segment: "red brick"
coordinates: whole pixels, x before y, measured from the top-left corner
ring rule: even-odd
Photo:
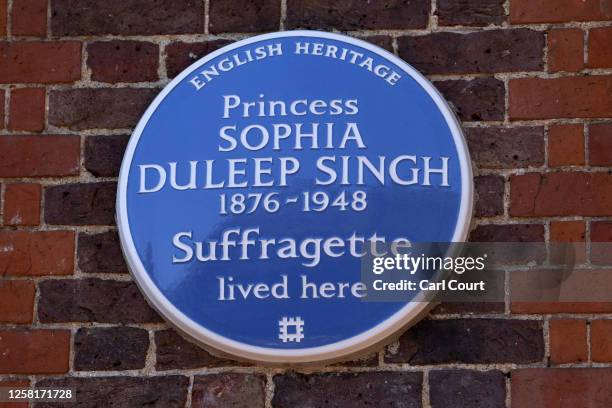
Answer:
[[[414,408],[421,407],[422,391],[422,373],[414,372],[389,371],[318,373],[304,374],[290,371],[273,376],[275,393],[271,404],[274,408],[338,407],[364,408],[369,407],[399,407]],[[193,404],[198,407],[238,407],[261,408],[265,407],[265,378],[259,374],[233,374],[226,376],[215,374],[194,377],[193,392]],[[246,402],[241,399],[247,397]]]
[[[31,42],[0,42],[0,83],[39,83],[43,84],[72,82],[81,79],[81,43],[74,41],[50,42]]]
[[[115,182],[100,182],[98,183],[66,184],[46,187],[44,198],[45,202],[44,219],[48,224],[59,225],[115,225],[115,207],[117,186]]]
[[[589,164],[597,166],[612,166],[612,123],[600,123],[598,124],[593,124],[589,126],[589,144],[588,148],[589,154]]]
[[[68,275],[73,273],[74,265],[74,254],[75,240],[73,231],[44,231],[38,232],[16,231],[1,231],[0,236],[0,276],[30,276],[53,275]]]
[[[0,381],[0,387],[28,388],[30,385],[30,381],[26,379],[22,379],[18,380],[4,380]],[[0,407],[5,408],[29,408],[29,404],[26,402],[16,402],[12,403],[6,402],[0,404]]]
[[[216,50],[232,42],[231,40],[220,39],[209,41],[192,43],[180,42],[174,42],[166,46],[165,51],[165,63],[168,77],[173,78],[190,65],[199,59]]]
[[[582,165],[585,163],[584,154],[584,129],[582,124],[568,124],[566,125],[551,125],[549,129],[548,142],[549,158],[548,163],[550,167],[570,165]]]
[[[530,119],[571,118],[586,118],[609,117],[612,110],[612,76],[606,75],[593,76],[567,77],[549,79],[537,78],[522,78],[510,80],[509,85],[509,114],[511,120]]]
[[[503,82],[493,78],[477,78],[470,80],[447,80],[434,82],[435,87],[442,93],[445,98],[454,108],[460,120],[475,121],[503,120],[505,107],[505,91]]]
[[[463,25],[472,26],[486,26],[490,24],[500,24],[505,21],[504,0],[437,0],[436,14],[438,17],[438,25],[443,26]]]
[[[50,124],[60,127],[66,127],[77,130],[102,128],[111,129],[134,127],[155,96],[159,93],[159,89],[149,88],[77,88],[79,89],[57,90],[51,91],[49,97],[49,113],[48,120]]]
[[[511,302],[511,312],[518,314],[547,314],[570,313],[592,314],[603,313],[612,313],[612,302],[549,302],[537,301],[533,302],[519,301]]]
[[[528,126],[506,127],[489,126],[485,127],[472,127],[464,129],[472,159],[478,168],[509,169],[532,167],[539,167],[544,165],[545,153],[545,145],[544,128],[540,126]]]
[[[3,129],[5,125],[5,117],[4,119],[5,113],[5,91],[1,89],[0,90],[0,129]]]
[[[429,374],[429,395],[432,408],[442,408],[505,407],[506,393],[506,377],[503,372],[495,370],[486,371],[459,369],[432,370]]]
[[[603,28],[595,28],[590,30],[588,42],[588,66],[591,68],[608,68],[612,67],[612,27],[605,27]]]
[[[139,377],[130,374],[122,376],[115,375],[106,377],[95,376],[67,377],[37,379],[36,387],[47,387],[51,388],[68,387],[76,390],[78,403],[74,404],[66,403],[44,404],[48,407],[62,405],[66,407],[77,406],[81,408],[94,407],[128,407],[173,408],[184,407],[189,393],[188,389],[190,381],[188,377],[177,375],[172,376],[150,375]],[[214,405],[202,405],[193,403],[193,407],[214,407]],[[251,408],[250,400],[244,406]],[[42,404],[35,404],[42,408]]]
[[[593,221],[591,225],[591,230],[590,234],[591,242],[591,261],[592,263],[601,265],[612,264],[612,251],[609,249],[612,242],[612,221]]]
[[[515,24],[524,23],[554,23],[576,21],[594,21],[607,20],[612,18],[612,6],[608,0],[544,0],[540,1],[526,0],[512,0],[510,3],[510,21]]]
[[[0,322],[7,323],[32,323],[35,292],[35,287],[33,282],[29,280],[0,280]]]
[[[66,330],[1,330],[0,335],[0,353],[3,357],[0,361],[0,373],[21,374],[40,374],[67,373],[69,366],[70,336],[70,331]]]
[[[539,173],[533,173],[522,175],[512,176],[510,180],[511,189],[510,198],[510,215],[522,217],[563,216],[577,215],[592,216],[601,216],[612,215],[612,173],[561,172],[543,174]]]
[[[0,0],[0,38],[2,38],[6,36],[7,32],[7,0]]]
[[[39,184],[7,184],[5,188],[4,205],[4,211],[3,216],[5,225],[38,225],[40,221],[41,187]]]
[[[560,264],[565,264],[571,262],[575,264],[582,264],[586,262],[587,254],[585,241],[586,233],[586,226],[584,221],[552,221],[550,225],[550,243],[575,243],[571,247],[564,245],[557,245],[551,246],[550,257],[550,263],[556,262]],[[571,257],[573,251],[573,259]]]
[[[591,242],[612,242],[612,221],[601,221],[599,222],[593,222],[591,226]]]
[[[134,282],[92,278],[93,279],[49,279],[39,283],[38,318],[40,322],[49,323],[82,322],[95,322],[120,324],[133,323],[158,323],[164,320],[150,307],[137,286]]]
[[[469,242],[544,242],[544,229],[543,225],[535,224],[503,224],[501,225],[493,224],[487,225],[480,225],[470,232]]]
[[[88,56],[87,63],[92,72],[92,80],[111,83],[124,82],[140,82],[155,81],[159,78],[157,73],[159,54],[159,48],[157,44],[139,41],[105,41],[90,43],[87,48]]]
[[[97,177],[114,177],[118,176],[124,153],[129,139],[129,135],[97,135],[93,136],[88,136],[85,141],[84,156],[83,165],[90,173]]]
[[[11,90],[10,97],[9,129],[14,130],[41,132],[44,128],[45,114],[45,88],[22,88]]]
[[[585,240],[586,229],[584,221],[552,221],[550,227],[550,238],[551,242],[584,242]]]
[[[11,22],[12,30],[12,34],[16,36],[34,36],[45,37],[47,28],[47,0],[13,0],[12,9],[12,17]]]
[[[385,353],[384,360],[388,363],[408,363],[412,365],[448,364],[453,363],[477,364],[512,363],[525,363],[540,362],[544,357],[544,344],[542,322],[534,320],[502,319],[488,319],[463,319],[423,320],[402,334],[398,341],[399,345],[395,348],[388,348]]]
[[[80,137],[75,135],[48,135],[20,136],[4,136],[0,138],[0,177],[45,177],[75,175],[79,175]]]
[[[212,33],[233,32],[255,32],[272,31],[277,30],[279,26],[281,7],[281,0],[214,0],[210,2],[210,30]],[[295,0],[289,7],[293,8],[301,6],[300,2]],[[290,22],[292,18],[288,16]]]
[[[612,368],[532,368],[513,370],[511,374],[511,399],[513,407],[546,408],[604,408],[612,406]]]
[[[612,362],[612,320],[594,320],[591,324],[591,348],[592,360],[595,362]]]
[[[584,33],[581,29],[575,28],[567,29],[555,29],[548,32],[547,42],[548,46],[548,68],[549,72],[566,71],[574,72],[579,71],[584,67]]]
[[[297,28],[330,30],[334,28],[338,30],[389,29],[406,29],[425,28],[428,24],[431,2],[427,0],[385,0],[355,3],[351,0],[294,0],[287,3],[287,27],[292,29]],[[229,4],[230,0],[216,0],[222,4]],[[273,4],[279,4],[279,1],[268,1]],[[245,4],[245,1],[235,2],[239,4]],[[211,9],[216,1],[212,0]],[[214,21],[214,15],[211,19],[211,25]]]
[[[550,346],[550,361],[555,364],[583,362],[588,360],[587,337],[587,326],[585,320],[565,319],[552,319],[549,324]]]
[[[489,175],[485,175],[483,176],[478,176],[474,178],[475,190],[475,208],[474,212],[477,217],[489,217],[503,214],[504,182],[505,184],[503,176]]]
[[[52,0],[51,5],[51,28],[54,36],[95,36],[111,34],[118,35],[196,34],[204,32],[204,2],[200,0],[108,0],[104,1],[94,0]]]
[[[526,71],[540,71],[543,65],[544,33],[524,28],[517,29],[499,29],[465,33],[440,32],[417,36],[403,36],[398,38],[398,52],[401,57],[416,68],[427,74],[492,73]]]

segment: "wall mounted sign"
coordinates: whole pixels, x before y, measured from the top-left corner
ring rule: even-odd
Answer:
[[[157,96],[138,124],[130,140],[121,169],[117,203],[118,226],[123,249],[133,276],[149,302],[173,325],[201,344],[244,359],[277,363],[329,361],[353,354],[379,343],[415,318],[428,305],[409,302],[363,302],[364,286],[360,281],[360,259],[366,244],[465,240],[471,215],[472,181],[469,156],[462,133],[452,112],[433,86],[410,66],[384,50],[366,42],[340,35],[307,30],[262,35],[236,42],[206,56],[186,69]]]

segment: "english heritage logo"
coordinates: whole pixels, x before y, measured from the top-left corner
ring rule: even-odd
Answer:
[[[465,241],[471,215],[472,179],[466,143],[454,116],[434,87],[410,66],[384,50],[363,41],[336,34],[308,31],[292,31],[262,35],[237,42],[210,54],[185,70],[158,95],[141,119],[130,140],[121,169],[117,202],[117,216],[121,242],[132,274],[148,301],[172,324],[199,343],[243,359],[276,363],[294,363],[336,360],[379,343],[418,316],[428,305],[415,302],[364,302],[365,286],[360,280],[360,258],[368,251],[382,251],[390,245],[405,246],[412,242]]]

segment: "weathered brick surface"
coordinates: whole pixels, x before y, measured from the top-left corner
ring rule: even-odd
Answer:
[[[49,187],[45,188],[45,205],[44,218],[47,223],[58,225],[114,225],[115,217],[116,182],[100,182],[99,183],[67,184]]]
[[[528,29],[516,29],[512,30],[492,30],[463,34],[446,32],[429,34],[421,36],[405,36],[398,39],[399,56],[426,74],[482,73],[526,71],[533,71],[541,69],[543,64],[542,58],[544,45],[544,38],[543,33]]]
[[[190,65],[199,59],[212,52],[232,42],[229,40],[214,40],[210,41],[190,43],[182,42],[175,42],[168,45],[165,49],[165,63],[168,77],[173,78]]]
[[[12,34],[16,36],[34,36],[43,37],[46,35],[47,23],[47,0],[14,0],[12,4],[12,17],[11,21],[12,29]]]
[[[468,81],[458,80],[437,81],[433,83],[444,96],[454,107],[458,116],[461,120],[472,121],[503,120],[504,115],[505,95],[504,86],[503,82],[493,78],[478,78]]]
[[[469,241],[474,242],[540,242],[544,241],[544,229],[543,225],[533,224],[508,224],[506,225],[481,225],[475,228],[470,234]]]
[[[28,388],[30,385],[30,381],[27,379],[20,380],[4,380],[0,381],[0,387]],[[3,402],[3,408],[28,408],[29,406],[28,402]]]
[[[257,32],[273,30],[278,27],[278,23],[280,18],[280,0],[212,0],[210,3],[210,30],[212,33],[235,32]]]
[[[149,307],[136,286],[133,282],[95,279],[79,279],[49,280],[39,283],[40,296],[38,310],[38,318],[43,322],[91,322],[114,323],[135,323],[158,322],[162,319]]]
[[[81,43],[74,41],[48,42],[30,42],[0,42],[0,83],[38,83],[43,84],[72,82],[81,78]]]
[[[44,177],[77,175],[79,171],[80,143],[79,137],[74,135],[20,135],[10,136],[0,137],[0,177]]]
[[[436,14],[438,17],[438,24],[442,26],[464,25],[469,26],[485,26],[491,24],[499,25],[505,21],[504,0],[438,0],[436,6]]]
[[[212,367],[235,366],[244,365],[235,361],[219,358],[211,354],[202,348],[186,340],[171,329],[155,332],[156,356],[156,369],[161,371],[165,370],[182,369],[190,369],[204,367]]]
[[[78,237],[78,247],[77,251],[79,269],[83,272],[88,273],[127,273],[127,266],[124,260],[119,240],[118,234],[113,231],[100,233],[80,233]]]
[[[102,177],[114,177],[118,176],[125,149],[129,140],[129,135],[103,135],[101,136],[89,136],[85,139],[84,162],[83,164],[86,169],[95,176]]]
[[[117,376],[92,378],[83,377],[79,378],[56,378],[44,379],[37,381],[37,387],[70,387],[76,389],[76,397],[79,407],[92,408],[103,406],[110,406],[118,408],[175,408],[184,407],[186,402],[189,383],[189,378],[181,375],[173,375],[171,376],[160,376],[138,377],[134,376],[118,377]],[[36,408],[46,408],[57,407],[56,403],[37,403]]]
[[[609,117],[612,107],[612,93],[607,91],[612,88],[612,76],[606,75],[595,75],[591,76],[565,77],[548,79],[542,78],[521,78],[509,80],[509,115],[512,120],[518,120],[560,118],[586,118]]]
[[[592,245],[591,246],[590,257],[591,263],[598,265],[608,265],[612,264],[612,253],[608,244],[612,242],[612,221],[592,221],[591,226],[590,237]]]
[[[589,164],[597,166],[612,166],[612,123],[599,123],[597,124],[593,124],[589,126],[589,142],[588,146],[589,158]]]
[[[88,57],[87,62],[88,66],[91,70],[91,78],[96,81],[111,83],[124,82],[140,82],[155,81],[159,78],[157,73],[159,49],[158,45],[149,42],[137,41],[126,41],[114,40],[112,41],[101,41],[92,43],[87,46]]]
[[[584,31],[576,28],[570,28],[568,29],[562,29],[550,30],[547,37],[548,47],[548,68],[549,72],[568,71],[572,72],[581,70],[584,66]]]
[[[281,408],[326,406],[335,407],[345,407],[396,406],[408,408],[417,408],[422,406],[421,391],[421,382],[422,374],[418,372],[402,372],[381,371],[377,372],[348,373],[301,374],[292,372],[274,376],[275,394],[272,402],[273,406]]]
[[[67,275],[73,273],[74,265],[74,233],[70,231],[40,231],[36,232],[20,231],[0,231],[0,276],[30,276],[53,275]]]
[[[149,345],[149,339],[148,332],[143,329],[128,327],[107,327],[103,328],[81,328],[76,332],[74,340],[75,349],[74,368],[80,371],[111,370],[115,371],[120,370],[140,369],[144,367],[147,352]]]
[[[584,221],[553,221],[550,225],[550,242],[584,242],[586,235],[586,227]]]
[[[105,88],[89,89],[85,88],[62,91],[51,91],[49,97],[49,123],[59,127],[65,127],[78,130],[84,129],[107,128],[111,129],[126,128],[134,126],[146,108],[160,90],[149,88]]]
[[[35,292],[35,287],[33,282],[28,280],[0,280],[0,322],[20,324],[32,322],[33,312],[33,307]]]
[[[511,372],[511,398],[513,407],[549,408],[554,407],[588,408],[593,407],[601,408],[612,406],[612,394],[609,390],[612,386],[612,368],[568,368],[548,369],[536,368],[534,369],[519,369]]]
[[[585,161],[584,153],[585,149],[585,141],[583,124],[568,124],[566,125],[553,125],[549,127],[548,136],[548,163],[550,167],[573,165],[583,165]]]
[[[516,314],[557,314],[564,313],[587,314],[612,313],[612,302],[545,302],[541,301],[527,302],[513,301],[510,305],[510,310]]]
[[[43,374],[64,373],[68,371],[69,366],[70,332],[66,330],[40,330],[0,330],[0,370],[0,374]]]
[[[566,363],[583,362],[588,360],[587,329],[586,320],[554,319],[549,322],[550,350],[550,359],[551,363],[560,364]]]
[[[454,314],[462,314],[466,315],[483,314],[503,313],[505,308],[504,302],[451,302],[445,303],[443,302],[429,312],[435,315]]]
[[[484,127],[466,128],[465,131],[472,160],[478,167],[491,169],[539,167],[544,164],[544,128],[539,126],[497,127]]]
[[[393,38],[389,36],[385,35],[374,35],[368,36],[363,38],[363,40],[369,42],[378,46],[392,53],[394,52],[393,47]]]
[[[45,110],[45,88],[21,88],[10,91],[10,109],[9,116],[10,118],[8,126],[10,130],[29,131],[38,132],[44,130]]]
[[[203,33],[204,13],[204,3],[197,0],[177,0],[170,2],[162,0],[114,0],[102,2],[94,0],[54,0],[51,4],[51,31],[54,36],[72,36],[113,34],[118,35],[140,35],[173,34]]]
[[[8,9],[7,5],[7,0],[0,0],[0,38],[6,37],[7,31],[7,9]]]
[[[434,370],[429,373],[429,386],[430,400],[432,408],[443,408],[447,407],[460,408],[488,407],[493,408],[497,407],[501,408],[505,407],[506,388],[504,372],[498,371],[447,370],[446,370]]]
[[[5,106],[5,92],[2,88],[2,90],[0,90],[0,129],[3,129],[5,126]],[[1,3],[2,0],[0,0]]]
[[[5,225],[23,225],[34,226],[40,223],[41,187],[39,184],[29,183],[15,183],[13,184],[7,184],[5,188],[4,199],[4,209],[3,216]]]
[[[595,28],[589,31],[588,44],[588,66],[594,68],[608,68],[612,67],[612,27],[604,27],[602,28]]]
[[[612,343],[609,341],[612,336],[612,320],[594,320],[591,324],[591,342],[592,340],[591,350],[592,360],[596,362],[602,362],[607,363],[612,362]]]
[[[544,356],[544,342],[541,322],[532,320],[482,319],[465,319],[461,320],[423,320],[400,337],[398,348],[390,347],[385,354],[385,361],[391,363],[409,363],[415,365],[453,363],[485,364],[514,362],[515,363],[529,363],[541,361]]]
[[[479,217],[490,217],[503,214],[504,209],[503,206],[504,193],[505,189],[503,176],[489,175],[487,176],[478,176],[474,178],[475,190],[475,215]]]
[[[203,407],[220,408],[225,407],[248,408],[263,408],[265,403],[265,376],[257,374],[249,374],[231,373],[229,374],[212,374],[194,377],[192,401],[192,405],[196,407]]]
[[[558,23],[576,21],[590,21],[607,20],[612,19],[612,10],[608,1],[592,0],[547,0],[535,2],[531,0],[512,0],[510,4],[510,21],[515,24],[524,23]]]
[[[343,30],[366,29],[408,29],[425,28],[428,23],[428,16],[431,5],[429,1],[423,0],[388,0],[355,4],[351,1],[317,0],[298,0],[287,3],[287,28],[292,29],[298,28],[327,30],[334,29]]]
[[[557,172],[553,173],[532,173],[523,175],[511,176],[510,181],[511,190],[510,197],[510,215],[520,217],[555,216],[577,215],[592,216],[599,216],[612,215],[612,174],[605,172],[592,173],[582,172]]]

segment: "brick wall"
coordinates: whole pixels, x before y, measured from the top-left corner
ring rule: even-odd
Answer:
[[[194,60],[228,43],[261,32],[300,28],[342,31],[387,48],[426,74],[451,102],[463,124],[475,167],[476,205],[472,240],[485,241],[612,241],[612,0],[175,0],[0,0],[0,385],[78,386],[80,406],[96,406],[111,396],[118,406],[194,406],[285,407],[310,406],[489,407],[612,407],[612,304],[600,303],[519,305],[441,305],[393,345],[358,361],[303,371],[263,368],[217,358],[181,339],[145,302],[126,270],[120,251],[114,221],[114,202],[118,169],[129,134],[145,107],[168,81]]]

